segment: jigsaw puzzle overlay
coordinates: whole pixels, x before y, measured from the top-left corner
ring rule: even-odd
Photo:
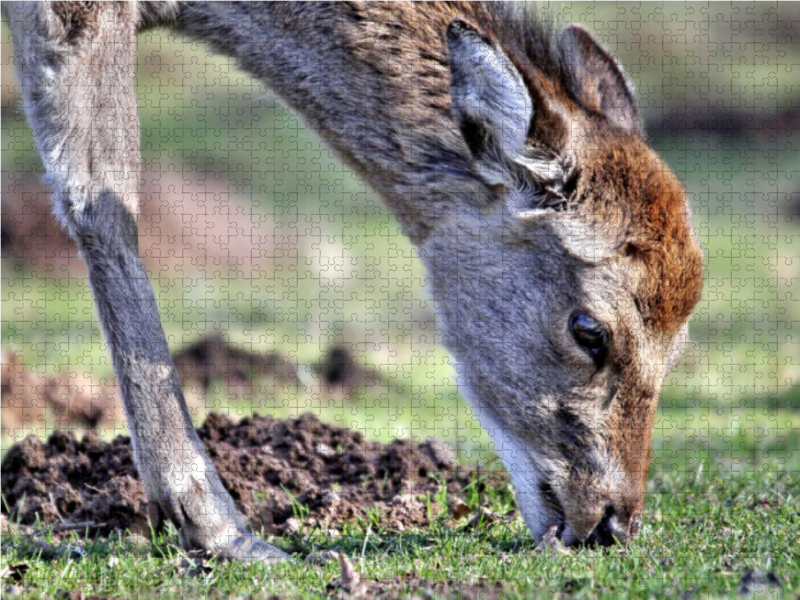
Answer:
[[[135,94],[141,128],[138,249],[153,286],[166,338],[198,436],[249,528],[268,542],[327,570],[328,592],[370,597],[419,589],[477,597],[502,597],[525,579],[484,572],[481,561],[501,560],[533,575],[528,584],[566,593],[592,587],[573,563],[557,581],[536,570],[552,546],[552,560],[572,560],[579,553],[549,536],[532,538],[514,492],[516,455],[500,427],[486,431],[463,383],[477,373],[459,373],[442,331],[444,313],[422,251],[410,241],[382,197],[269,87],[202,43],[158,27],[137,36]],[[669,554],[661,520],[680,503],[719,506],[745,495],[768,540],[793,522],[796,539],[800,491],[800,332],[800,93],[800,4],[567,4],[535,9],[565,25],[580,22],[621,65],[633,84],[646,141],[686,188],[691,222],[704,255],[703,291],[691,317],[686,352],[664,381],[656,414],[642,533],[629,552],[657,559],[639,578],[655,581],[661,594],[730,587],[748,595],[757,587],[800,593],[800,554],[776,556],[743,545],[731,562],[694,572]],[[10,30],[2,25],[2,534],[47,548],[51,560],[74,560],[91,541],[122,535],[151,539],[154,510],[136,467],[110,348],[101,330],[85,263],[53,214],[52,193],[25,113]],[[387,556],[404,544],[420,544],[420,555],[443,555],[437,526],[477,540],[469,573],[454,570],[445,562],[396,567]],[[683,519],[677,531],[699,527],[736,539],[740,521]],[[477,263],[454,278],[472,272],[498,290],[516,276]],[[33,554],[4,541],[3,564],[34,562]],[[513,339],[520,322],[507,316],[489,329]],[[574,359],[575,349],[548,356],[554,370]],[[9,585],[46,589],[23,573]],[[567,337],[579,316],[568,309],[562,330]],[[574,235],[584,241],[597,233],[583,223]],[[467,244],[459,235],[441,241],[441,246]],[[342,556],[363,558],[355,571]],[[539,277],[563,277],[545,265]],[[487,337],[470,341],[476,347],[495,343]],[[370,571],[370,560],[392,572]],[[494,55],[488,63],[508,67]]]

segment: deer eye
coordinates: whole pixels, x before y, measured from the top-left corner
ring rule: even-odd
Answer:
[[[596,319],[586,312],[578,311],[572,313],[569,320],[569,328],[576,342],[585,350],[589,353],[598,369],[602,367],[606,360],[610,335],[608,328],[604,323]]]

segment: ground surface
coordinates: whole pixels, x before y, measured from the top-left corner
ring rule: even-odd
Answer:
[[[360,433],[323,424],[311,414],[289,421],[255,416],[237,422],[213,413],[198,430],[225,482],[258,534],[292,554],[295,560],[274,567],[217,562],[181,552],[173,529],[153,536],[148,524],[146,499],[133,464],[129,439],[120,436],[108,444],[91,432],[79,440],[70,432],[56,431],[44,442],[32,436],[6,450],[2,465],[3,509],[3,553],[0,574],[7,597],[41,598],[187,597],[324,598],[482,598],[757,597],[794,598],[800,591],[800,551],[796,545],[800,524],[800,483],[796,472],[782,471],[772,462],[735,473],[674,472],[651,481],[642,533],[629,547],[606,550],[534,543],[515,510],[511,490],[503,473],[479,473],[454,463],[452,454],[442,443],[370,442]]]
[[[211,414],[198,431],[224,483],[254,530],[272,536],[297,532],[301,526],[317,525],[325,530],[371,513],[378,516],[376,524],[387,529],[401,532],[410,527],[428,525],[432,516],[427,498],[435,498],[443,487],[454,496],[472,483],[473,469],[457,466],[452,452],[443,443],[427,442],[418,445],[404,439],[388,444],[366,441],[361,432],[327,426],[311,413],[286,421],[256,416],[234,423],[225,415]],[[2,464],[3,512],[20,524],[52,523],[63,529],[77,523],[77,530],[103,536],[132,530],[147,533],[147,500],[143,485],[139,482],[129,438],[121,436],[108,443],[91,433],[78,440],[72,432],[56,431],[44,443],[32,435],[6,452]]]

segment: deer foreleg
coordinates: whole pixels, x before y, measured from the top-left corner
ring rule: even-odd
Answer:
[[[17,65],[23,89],[27,114],[55,192],[55,210],[77,243],[86,264],[102,328],[112,354],[115,371],[131,433],[136,464],[151,503],[178,528],[183,546],[233,558],[279,560],[287,555],[248,533],[233,501],[225,489],[192,424],[164,334],[153,290],[139,255],[136,223],[139,168],[139,127],[133,86],[135,45],[136,3],[56,3],[4,4],[3,10],[14,35]]]

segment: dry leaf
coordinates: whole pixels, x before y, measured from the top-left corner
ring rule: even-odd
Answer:
[[[462,500],[456,497],[451,503],[449,508],[451,517],[456,520],[460,519],[470,513],[470,507]]]
[[[338,596],[344,598],[359,598],[365,596],[368,590],[366,586],[363,582],[363,577],[360,573],[356,572],[349,560],[345,555],[341,554],[339,557],[342,571],[341,577],[336,581],[339,592]]]

